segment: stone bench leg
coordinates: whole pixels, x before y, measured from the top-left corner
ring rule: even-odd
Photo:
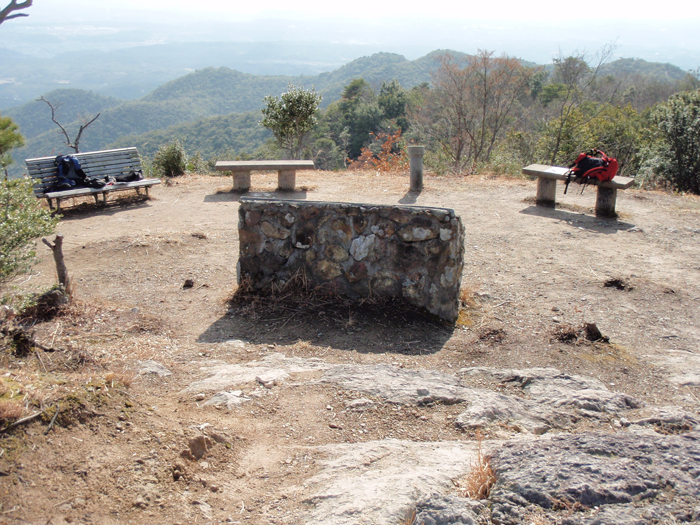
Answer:
[[[598,186],[597,193],[595,211],[596,216],[605,217],[618,217],[615,210],[617,189]]]
[[[295,170],[278,170],[278,190],[293,191],[295,188]]]
[[[550,179],[542,177],[538,177],[536,200],[536,204],[539,205],[553,207],[555,206],[556,188],[556,179]]]
[[[249,191],[251,184],[251,171],[238,171],[233,173],[233,191]]]

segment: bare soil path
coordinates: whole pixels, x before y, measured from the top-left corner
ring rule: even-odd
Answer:
[[[17,391],[45,407],[74,396],[51,431],[39,420],[0,440],[0,523],[318,523],[319,500],[314,495],[333,456],[320,451],[327,445],[367,442],[366,454],[384,457],[369,445],[393,438],[416,444],[450,442],[465,447],[454,457],[464,461],[474,452],[475,435],[453,424],[464,408],[458,404],[399,405],[320,381],[322,369],[304,369],[280,381],[250,380],[237,395],[251,399],[238,407],[203,406],[209,395],[189,387],[212,376],[211,366],[258,363],[279,353],[289,358],[320,358],[324,364],[387,365],[403,370],[451,374],[468,367],[511,369],[546,367],[599,379],[612,392],[624,392],[650,406],[677,406],[697,416],[700,401],[700,198],[631,190],[618,194],[618,221],[593,217],[594,189],[557,196],[557,209],[534,207],[535,183],[519,179],[426,177],[426,191],[410,195],[406,176],[367,173],[300,172],[296,177],[303,190],[276,194],[276,174],[254,174],[252,193],[287,198],[450,207],[461,217],[467,231],[463,285],[472,301],[456,328],[398,315],[384,319],[358,311],[333,310],[315,316],[253,316],[230,310],[227,301],[236,287],[238,200],[227,177],[188,176],[152,189],[152,200],[68,211],[59,226],[78,304],[69,315],[36,324],[37,339],[60,351],[17,358],[6,352],[0,365],[2,396]],[[52,260],[40,245],[43,259],[32,274],[14,283],[20,290],[42,290],[55,282]],[[190,439],[207,435],[206,455],[197,462],[180,456]],[[580,338],[579,327],[594,322],[610,343],[590,343]],[[487,428],[486,437],[494,443],[518,434],[518,428]],[[481,378],[480,387],[503,391],[505,387],[495,379]],[[373,402],[366,411],[352,408],[359,397]],[[611,429],[612,421],[593,425]]]

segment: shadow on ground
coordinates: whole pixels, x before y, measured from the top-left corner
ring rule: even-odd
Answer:
[[[106,203],[84,202],[69,208],[61,208],[60,214],[63,221],[78,220],[86,216],[112,216],[122,211],[145,208],[150,206],[149,198],[143,196],[134,196],[112,200]]]
[[[363,353],[398,353],[408,355],[431,354],[440,351],[453,334],[454,327],[442,323],[414,310],[391,307],[365,307],[361,305],[339,306],[328,304],[322,309],[298,309],[293,311],[282,308],[259,316],[251,309],[233,307],[226,315],[215,322],[196,340],[201,343],[219,343],[237,339],[253,344],[267,344],[288,345],[303,341],[316,345]]]
[[[557,208],[553,208],[542,206],[536,206],[532,205],[520,211],[521,214],[543,217],[566,222],[571,226],[600,233],[611,234],[632,229],[636,227],[635,225],[615,218],[602,218],[579,212],[568,211]]]
[[[307,197],[307,190],[282,191],[280,190],[264,191],[255,189],[245,192],[231,191],[221,191],[205,196],[204,202],[238,202],[242,197],[254,199],[299,200],[305,200]]]
[[[422,191],[413,191],[409,190],[398,202],[402,204],[412,204],[416,203],[417,199],[420,195]]]

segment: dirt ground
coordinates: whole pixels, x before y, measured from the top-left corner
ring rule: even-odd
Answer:
[[[407,368],[450,372],[472,366],[509,368],[546,367],[596,377],[613,389],[658,406],[675,405],[697,414],[700,407],[698,352],[700,345],[700,198],[628,189],[618,195],[618,221],[594,217],[595,188],[558,195],[557,209],[534,206],[535,182],[497,177],[425,177],[426,190],[417,195],[408,192],[408,176],[361,173],[299,172],[300,191],[276,194],[276,174],[254,174],[252,193],[285,198],[453,207],[467,228],[463,285],[468,304],[455,328],[399,312],[371,312],[335,307],[312,315],[255,315],[226,303],[236,288],[238,200],[227,177],[187,176],[152,189],[151,201],[111,202],[103,208],[88,205],[66,212],[59,225],[67,264],[74,283],[74,304],[62,315],[34,326],[36,340],[51,350],[16,356],[6,349],[0,358],[0,397],[23,401],[26,415],[43,411],[37,419],[0,435],[0,523],[292,523],[307,506],[303,483],[318,467],[303,446],[397,438],[419,441],[474,440],[474,434],[460,431],[450,422],[462,410],[456,405],[421,406],[407,411],[382,402],[361,413],[342,409],[353,394],[327,385],[298,381],[276,387],[238,411],[199,406],[197,397],[182,391],[204,375],[201,368],[215,362],[244,363],[278,352],[288,356],[317,357],[331,363],[388,363]],[[39,244],[40,264],[12,284],[19,291],[40,291],[56,282],[50,250]],[[198,462],[180,456],[190,440],[205,430],[214,441],[206,456]],[[578,328],[593,322],[610,342],[586,342]],[[139,373],[149,359],[165,367],[171,374]]]

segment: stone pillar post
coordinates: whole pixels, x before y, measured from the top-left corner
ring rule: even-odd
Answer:
[[[288,191],[293,191],[295,188],[295,170],[278,170],[278,189]]]
[[[618,217],[615,210],[617,189],[599,186],[597,190],[597,195],[595,209],[596,216],[613,218]]]
[[[557,179],[550,179],[543,177],[538,177],[536,200],[536,204],[542,206],[555,207],[556,189]]]
[[[236,191],[245,192],[249,190],[251,185],[251,171],[233,171],[233,190]]]
[[[421,191],[423,188],[423,158],[425,151],[425,146],[408,146],[408,152],[410,159],[410,191]]]

